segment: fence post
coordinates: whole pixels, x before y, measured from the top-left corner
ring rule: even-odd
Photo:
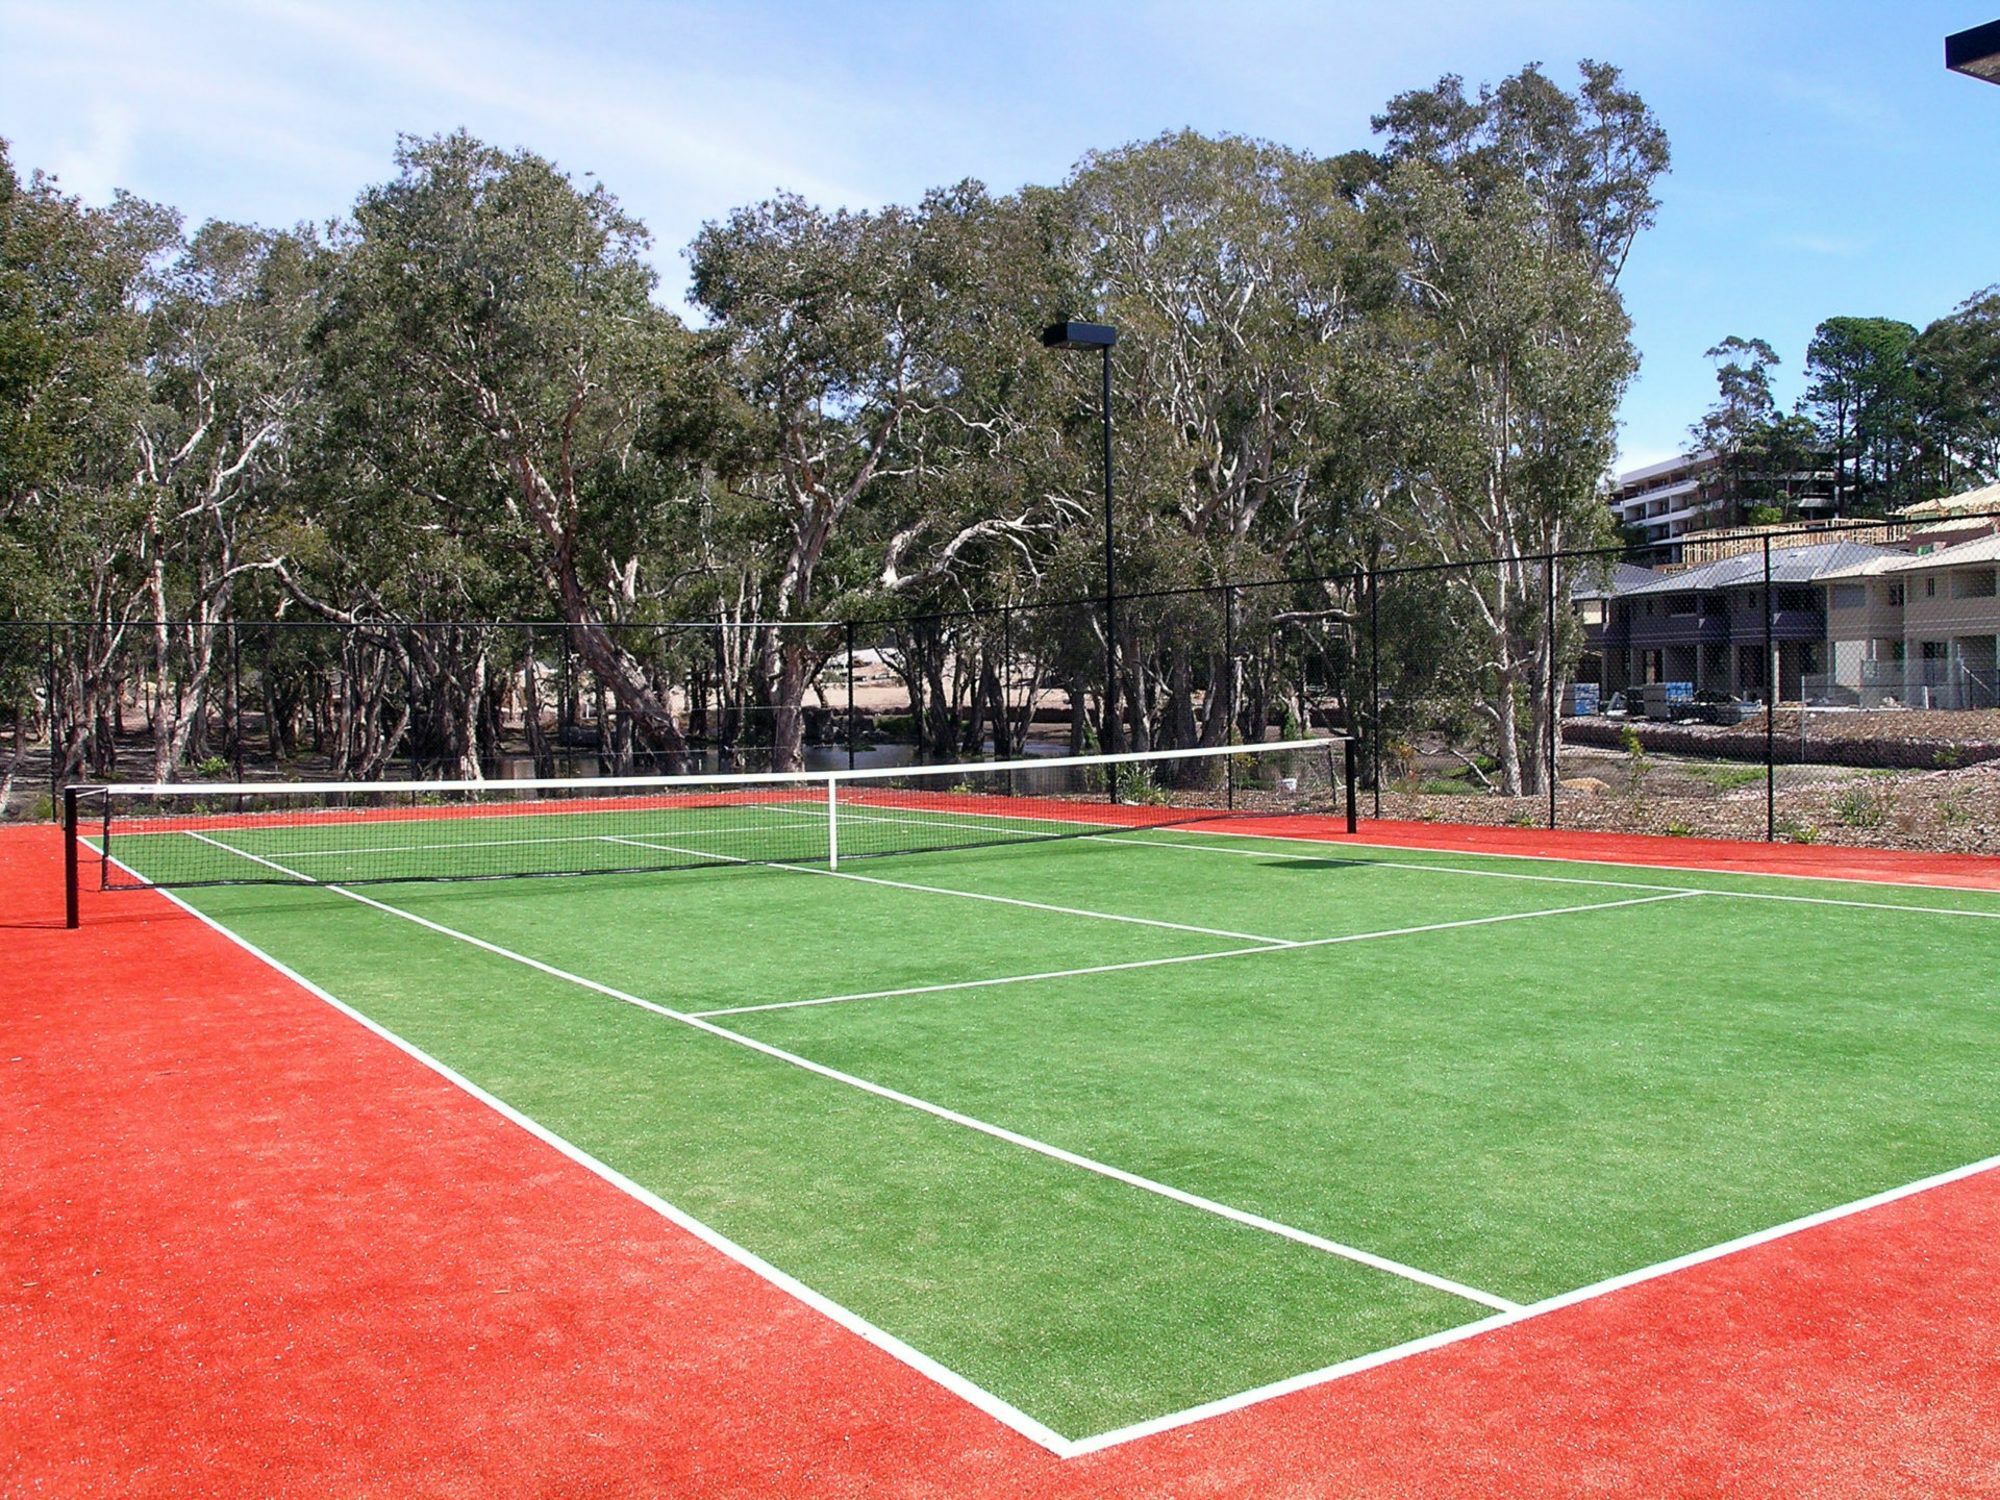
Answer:
[[[1767,534],[1762,540],[1764,633],[1766,719],[1765,749],[1766,759],[1766,842],[1775,842],[1775,718],[1778,701],[1778,690],[1775,639],[1775,621],[1776,603],[1773,592],[1771,542]]]
[[[1382,780],[1381,741],[1382,737],[1379,666],[1379,637],[1378,576],[1372,558],[1367,574],[1370,652],[1370,718],[1369,739],[1373,816],[1378,820],[1382,818],[1381,787]]]
[[[231,682],[230,691],[231,708],[229,725],[233,774],[239,784],[246,779],[243,729],[244,707],[242,688],[240,629],[236,621],[228,623],[229,637]]]
[[[407,625],[402,628],[404,639],[403,657],[407,705],[409,714],[408,745],[411,778],[415,780],[423,778],[419,749],[418,695],[416,682],[414,642],[418,626]],[[352,693],[353,687],[351,676],[345,690]]]
[[[1547,768],[1547,826],[1553,831],[1557,825],[1558,728],[1559,694],[1557,663],[1558,650],[1555,577],[1556,557],[1553,550],[1544,557],[1547,643],[1546,660],[1547,682],[1547,723],[1546,746]]]
[[[79,828],[78,788],[73,787],[64,788],[62,800],[62,815],[64,846],[65,923],[68,929],[75,929],[80,925],[78,840]]]
[[[1006,743],[995,746],[999,758],[1010,762],[1015,758],[1014,733],[1010,688],[1014,665],[1014,652],[1012,626],[1012,607],[1003,605],[1001,609],[1002,635],[1002,656],[998,675],[1000,704],[1000,723],[998,728]],[[1006,796],[1016,796],[1016,774],[1011,770],[1006,773]],[[1025,730],[1021,749],[1025,750]]]
[[[846,738],[848,769],[855,769],[857,762],[857,750],[856,737],[857,729],[855,667],[856,633],[854,622],[850,619],[845,625],[845,642]]]
[[[1235,744],[1238,713],[1235,627],[1236,589],[1234,584],[1225,584],[1223,589],[1225,648],[1223,699],[1229,718],[1224,741],[1227,746]],[[1234,757],[1224,755],[1226,810],[1234,809]]]
[[[46,661],[46,718],[45,731],[48,748],[51,795],[51,815],[56,817],[62,793],[62,770],[58,755],[58,679],[55,637],[55,627],[52,623],[46,626],[45,639]]]

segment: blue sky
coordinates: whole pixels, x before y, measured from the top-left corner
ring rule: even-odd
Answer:
[[[395,135],[465,127],[497,144],[527,146],[604,180],[655,232],[664,296],[676,302],[686,276],[681,250],[702,222],[782,187],[831,205],[873,206],[971,175],[997,190],[1061,179],[1079,155],[1184,126],[1257,135],[1323,155],[1371,143],[1368,119],[1391,94],[1455,71],[1476,84],[1537,59],[1568,85],[1582,56],[1617,63],[1666,125],[1676,156],[1657,226],[1639,244],[1623,283],[1644,365],[1623,407],[1623,465],[1670,455],[1713,393],[1703,350],[1729,333],[1767,337],[1781,353],[1780,397],[1796,395],[1805,341],[1825,315],[1892,315],[1922,325],[2000,275],[2000,90],[1943,72],[1942,35],[2000,15],[2000,0],[1446,0],[1193,3],[859,0],[842,3],[241,3],[0,0],[0,127],[20,167],[45,167],[92,201],[119,187],[174,204],[194,220],[218,215],[275,224],[330,218],[390,171]]]

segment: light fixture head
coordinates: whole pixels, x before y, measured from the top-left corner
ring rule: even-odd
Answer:
[[[2000,19],[1948,36],[1945,41],[1946,66],[1949,70],[2000,85]]]
[[[1046,347],[1066,349],[1107,349],[1115,345],[1117,337],[1116,330],[1108,325],[1071,321],[1049,324],[1042,333],[1042,340]]]

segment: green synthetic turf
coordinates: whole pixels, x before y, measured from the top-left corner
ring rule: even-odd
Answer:
[[[1218,952],[1247,942],[880,885],[895,880],[1294,941],[1380,933],[1701,889],[1714,895],[1018,984],[726,1016],[716,1024],[1045,1142],[1526,1303],[2000,1152],[1989,1077],[2000,1009],[1991,978],[2000,922],[1933,908],[2000,913],[1995,896],[1158,833],[855,862],[855,881],[772,868],[367,890],[367,896],[677,1010],[696,1011]],[[1098,1433],[1487,1316],[1488,1309],[1051,1160],[525,968],[320,889],[227,888],[187,893],[201,909],[392,1031],[777,1266],[1067,1436]],[[1852,900],[1909,911],[1744,898],[1750,893]]]

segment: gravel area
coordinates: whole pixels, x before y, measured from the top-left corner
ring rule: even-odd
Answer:
[[[1777,836],[1784,841],[1884,848],[2000,854],[2000,762],[1932,771],[1884,771],[1825,766],[1778,766],[1776,808]],[[1626,757],[1567,753],[1556,807],[1559,827],[1722,838],[1763,839],[1766,825],[1766,790],[1760,766],[1679,764],[1665,757],[1648,757],[1635,778]],[[1547,800],[1486,795],[1432,795],[1385,789],[1381,808],[1386,818],[1493,825],[1543,826]]]

